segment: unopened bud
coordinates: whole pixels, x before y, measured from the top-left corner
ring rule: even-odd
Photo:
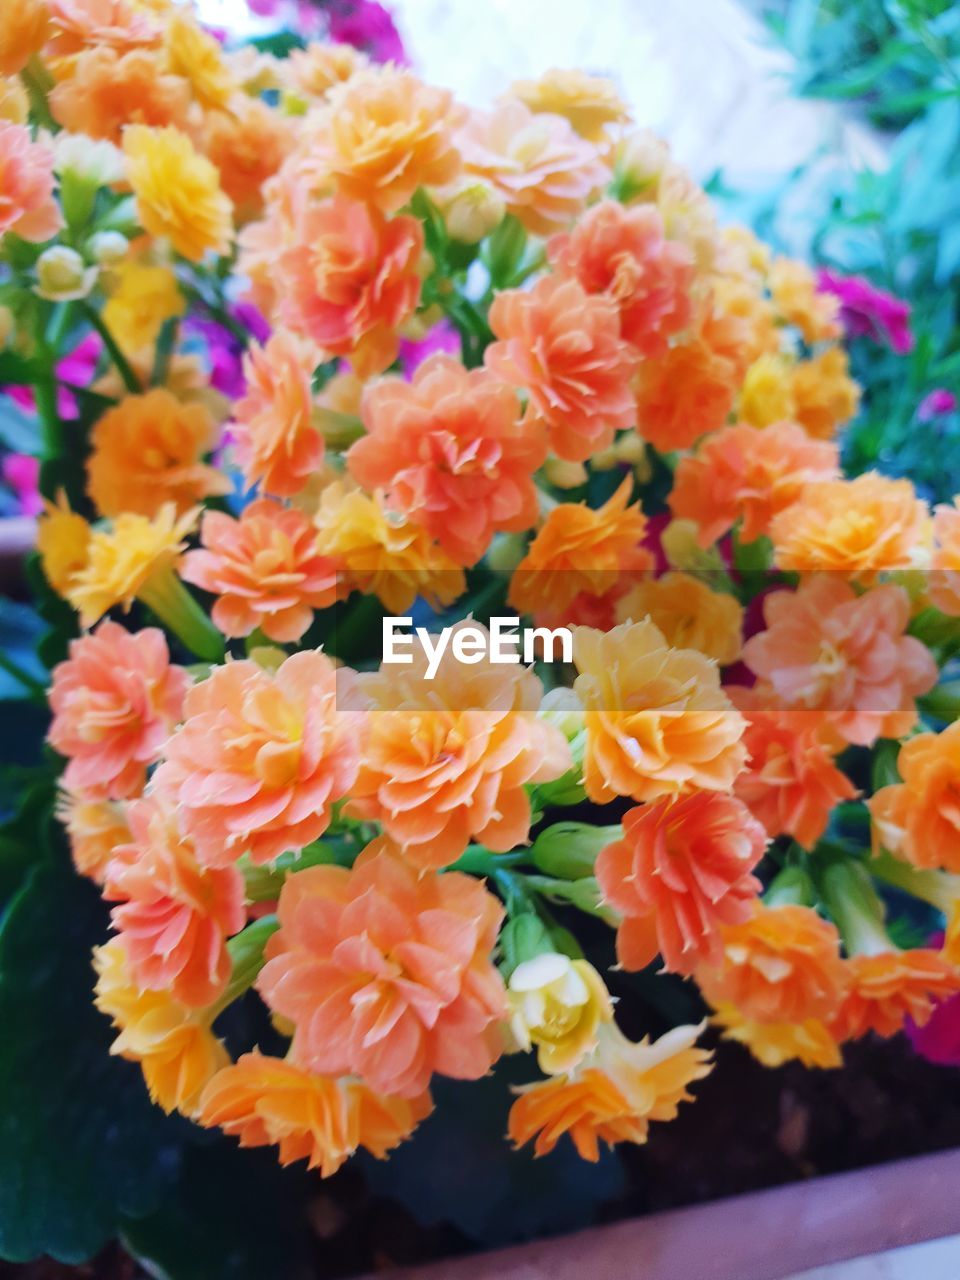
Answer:
[[[77,251],[67,246],[55,245],[44,251],[38,260],[36,266],[38,284],[35,291],[39,296],[52,301],[65,301],[86,297],[93,288],[98,272],[96,267],[86,267],[83,259]]]
[[[445,193],[440,205],[448,233],[452,239],[467,244],[476,244],[494,231],[504,219],[506,210],[502,197],[487,183],[480,180],[467,180]]]
[[[120,231],[99,231],[88,241],[88,249],[91,256],[99,265],[110,268],[118,265],[125,257],[129,248],[129,240]]]
[[[549,483],[560,489],[570,489],[579,487],[587,482],[588,476],[586,469],[582,463],[569,461],[550,456],[544,465],[544,473]]]
[[[549,876],[578,881],[592,876],[596,859],[601,850],[623,836],[623,829],[619,824],[601,827],[579,822],[562,822],[550,826],[540,833],[530,851],[531,858],[540,871]]]

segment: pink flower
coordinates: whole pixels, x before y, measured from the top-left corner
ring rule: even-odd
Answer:
[[[76,420],[79,416],[79,411],[75,398],[67,388],[72,385],[83,389],[90,383],[97,367],[102,349],[101,339],[95,334],[90,333],[56,365],[56,374],[59,385],[57,393],[59,416],[65,420]],[[20,385],[10,385],[2,388],[3,393],[7,395],[17,404],[29,412],[35,412],[35,401],[31,387]]]
[[[858,276],[845,276],[822,268],[818,275],[819,291],[832,293],[840,299],[842,307],[841,320],[848,337],[867,336],[881,344],[885,339],[897,354],[908,354],[914,348],[914,338],[910,328],[910,304],[872,285],[866,278]]]
[[[39,469],[39,459],[26,454],[12,453],[4,457],[2,463],[2,476],[7,485],[13,490],[18,502],[20,515],[28,516],[38,516],[43,509],[43,501],[38,491]]]
[[[33,141],[27,127],[0,121],[0,237],[9,230],[29,242],[40,243],[53,237],[64,223],[54,196],[53,151],[48,145]]]
[[[960,1066],[960,995],[954,995],[936,1004],[930,1017],[922,1027],[909,1018],[905,1021],[904,1028],[914,1050],[929,1061],[941,1065]]]
[[[936,417],[952,413],[956,410],[958,403],[957,396],[951,391],[946,388],[941,387],[933,389],[920,403],[916,414],[918,421],[925,423],[930,421]]]
[[[329,7],[329,37],[337,43],[346,43],[366,53],[377,62],[391,62],[398,65],[406,65],[408,61],[401,37],[389,12],[376,0],[340,0]]]

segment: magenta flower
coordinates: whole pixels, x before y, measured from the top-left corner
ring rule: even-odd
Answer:
[[[393,62],[401,66],[408,61],[401,38],[390,14],[377,0],[338,0],[329,10],[329,37],[336,42],[349,44],[361,50],[378,62]]]
[[[399,360],[405,377],[409,380],[418,367],[432,354],[439,352],[451,355],[459,359],[461,354],[461,346],[459,334],[449,320],[443,318],[431,329],[424,338],[418,341],[401,339],[399,349]]]
[[[92,380],[102,351],[101,341],[96,334],[89,334],[57,364],[55,372],[59,381],[73,387],[86,388]],[[31,413],[35,411],[35,402],[33,392],[29,387],[20,385],[0,386],[0,392],[6,394],[20,407]],[[58,411],[61,419],[67,421],[79,418],[79,408],[73,395],[62,385],[58,390]]]
[[[3,458],[0,470],[3,479],[16,496],[20,514],[27,516],[38,516],[43,509],[43,502],[38,490],[40,464],[38,459],[30,455],[18,453],[10,453]]]
[[[917,409],[917,417],[920,422],[926,423],[937,417],[955,412],[958,404],[957,396],[946,388],[934,388],[920,403]]]
[[[906,1021],[905,1030],[914,1050],[929,1061],[942,1065],[960,1065],[960,995],[955,995],[939,1003],[924,1026],[919,1028],[910,1018]]]
[[[910,328],[910,307],[907,302],[873,286],[866,278],[858,276],[844,276],[827,269],[821,269],[818,275],[818,287],[820,291],[833,293],[841,302],[841,320],[848,337],[867,336],[877,343],[887,342],[895,352],[902,355],[910,352],[914,346],[914,338]]]

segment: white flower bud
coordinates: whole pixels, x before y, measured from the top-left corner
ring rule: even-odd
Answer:
[[[104,267],[112,267],[118,265],[125,257],[129,248],[129,242],[126,236],[118,231],[106,230],[95,233],[88,242],[88,250],[95,262]]]
[[[77,251],[65,245],[55,245],[44,251],[36,263],[38,283],[34,290],[38,295],[52,301],[65,301],[86,297],[93,288],[98,272],[96,267],[86,267],[83,259]]]

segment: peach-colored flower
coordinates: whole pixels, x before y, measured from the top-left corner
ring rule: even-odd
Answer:
[[[629,810],[623,818],[624,836],[599,852],[595,872],[604,899],[623,917],[617,931],[617,958],[627,970],[642,970],[661,953],[667,970],[690,974],[702,960],[716,961],[720,953],[719,925],[739,923],[747,919],[762,884],[751,873],[763,856],[768,839],[761,825],[738,799],[715,792],[697,792],[677,800],[665,799]]]
[[[202,1091],[210,1079],[230,1061],[221,1041],[215,1037],[210,1027],[212,1012],[186,1006],[175,1000],[169,992],[141,989],[132,979],[123,940],[114,938],[94,950],[93,961],[97,976],[95,1004],[100,1011],[110,1017],[119,1034],[109,1051],[126,1059],[139,1062],[152,1100],[168,1113],[175,1109],[189,1116],[196,1111]]]
[[[557,1076],[520,1088],[509,1115],[509,1137],[519,1147],[534,1138],[534,1155],[539,1157],[550,1153],[563,1135],[568,1133],[581,1157],[594,1163],[599,1157],[599,1141],[612,1145],[625,1141],[641,1144],[647,1141],[650,1123],[675,1119],[680,1102],[693,1100],[687,1086],[710,1073],[712,1054],[694,1045],[702,1026],[677,1026],[651,1044],[648,1037],[637,1043],[628,1042],[614,1025],[601,1027],[598,1048],[569,1075]]]
[[[649,576],[634,584],[616,601],[615,616],[618,622],[648,618],[658,627],[671,647],[693,649],[723,665],[730,665],[741,655],[743,610],[736,598],[727,592],[713,590],[702,580],[683,572],[669,572],[658,578]]]
[[[354,719],[348,710],[339,710],[336,672],[331,660],[318,651],[304,651],[287,658],[273,675],[249,660],[229,662],[189,691],[183,705],[184,722],[165,746],[165,759],[154,778],[157,790],[177,806],[183,833],[195,841],[198,860],[206,866],[229,866],[246,852],[254,863],[268,862],[288,850],[297,850],[321,835],[331,820],[331,806],[348,792],[356,775],[358,752]]]
[[[745,722],[721,688],[717,666],[696,651],[670,648],[658,628],[648,620],[621,624],[605,634],[586,626],[574,629],[574,661],[579,674],[573,687],[586,713],[587,744],[584,765],[584,782],[588,796],[597,803],[605,803],[620,795],[644,802],[697,790],[728,791],[745,760],[745,749],[740,741]]]
[[[50,14],[46,0],[8,0],[4,7],[3,22],[0,26],[0,76],[15,76],[23,69],[32,55],[40,51],[48,38],[50,23]]]
[[[363,52],[348,44],[320,43],[311,43],[302,49],[292,49],[281,65],[284,80],[297,92],[308,97],[327,98],[330,91],[369,66],[369,60]]]
[[[0,237],[9,230],[27,241],[42,242],[54,236],[64,223],[54,195],[53,150],[47,143],[33,141],[27,126],[0,121]]]
[[[868,802],[874,826],[874,842],[919,868],[943,868],[952,872],[960,872],[960,724],[958,720],[939,733],[922,733],[911,738],[901,746],[897,763],[902,782],[880,788]]]
[[[775,700],[785,707],[817,710],[847,742],[869,747],[880,737],[894,738],[906,735],[917,722],[916,698],[930,690],[937,682],[939,668],[923,642],[905,634],[911,613],[910,597],[902,587],[884,583],[859,594],[837,574],[816,574],[794,591],[777,591],[764,597],[763,610],[766,629],[752,636],[744,646],[743,659],[747,666],[770,687]]]
[[[931,602],[946,615],[960,618],[960,497],[954,499],[953,505],[941,504],[935,508],[933,523],[936,547],[932,560],[929,584],[929,594]]]
[[[905,951],[893,950],[854,955],[844,962],[847,984],[845,998],[829,1024],[831,1032],[841,1041],[857,1039],[871,1031],[886,1038],[900,1032],[907,1017],[921,1027],[928,1021],[936,1004],[960,991],[960,974],[941,953],[931,949],[919,948]]]
[[[242,1148],[276,1144],[281,1166],[306,1158],[309,1169],[318,1169],[322,1177],[330,1177],[361,1145],[380,1159],[411,1134],[416,1126],[431,1110],[429,1093],[410,1100],[376,1093],[361,1082],[346,1077],[337,1079],[312,1073],[290,1061],[268,1057],[254,1050],[215,1074],[201,1096],[198,1122],[206,1127],[220,1126],[226,1134],[237,1137]]]
[[[839,338],[843,333],[839,320],[840,300],[831,293],[818,291],[816,275],[806,263],[782,257],[776,259],[770,266],[768,280],[773,302],[782,319],[799,329],[805,342],[811,345],[820,342]]]
[[[629,574],[653,568],[653,554],[642,546],[647,522],[639,503],[628,506],[633,486],[632,478],[628,476],[609,500],[596,510],[582,504],[560,504],[552,509],[512,576],[508,600],[516,610],[553,621],[564,616],[581,592],[596,598],[625,589]]]
[[[796,905],[765,906],[758,903],[750,920],[722,928],[722,961],[717,965],[707,964],[700,967],[695,976],[704,996],[716,1009],[732,1003],[746,1018],[767,1023],[788,1022],[801,1023],[810,1018],[827,1019],[836,1011],[843,996],[847,980],[846,966],[840,957],[840,938],[835,926],[807,907]]]
[[[75,870],[98,884],[102,884],[107,865],[116,847],[130,840],[130,832],[123,803],[102,798],[98,790],[71,789],[64,786],[59,794],[56,807],[56,816],[66,829]]]
[[[420,365],[410,383],[398,378],[385,379],[365,391],[361,412],[368,434],[353,444],[346,459],[350,472],[367,490],[384,489],[388,502],[427,530],[453,558],[464,564],[474,564],[483,555],[496,531],[520,532],[534,524],[538,510],[537,492],[531,475],[546,459],[546,443],[540,425],[521,419],[519,402],[513,390],[482,369],[467,371],[457,359],[438,353]]]
[[[350,870],[332,866],[313,867],[285,879],[277,909],[281,929],[266,943],[267,960],[256,985],[271,1009],[294,1024],[291,1058],[300,1065],[321,1074],[357,1073],[372,1089],[413,1099],[423,1094],[434,1072],[460,1079],[475,1079],[485,1074],[502,1050],[501,1024],[506,1014],[505,991],[490,957],[504,911],[480,881],[457,872],[419,874],[398,855],[384,848],[367,848]]]
[[[223,110],[211,111],[205,117],[203,135],[205,153],[219,170],[222,189],[234,204],[237,222],[246,221],[260,213],[264,202],[263,187],[278,170],[293,146],[293,133],[289,120],[261,100],[240,93],[231,98]]]
[[[126,811],[131,833],[128,842],[117,847],[106,869],[104,897],[117,903],[110,916],[122,940],[131,976],[142,988],[168,992],[178,1001],[189,1006],[208,1006],[222,994],[230,977],[231,965],[225,939],[241,930],[246,920],[243,877],[235,867],[207,868],[198,865],[192,843],[178,832],[175,814],[152,795],[132,803]]]
[[[124,126],[133,123],[157,127],[171,125],[183,128],[186,124],[190,98],[189,87],[183,79],[163,71],[158,55],[153,50],[135,49],[125,53],[104,45],[85,49],[72,64],[71,74],[52,89],[49,101],[53,117],[66,129],[119,144]]]
[[[771,838],[787,834],[805,848],[812,850],[826,829],[831,812],[838,803],[854,799],[858,793],[847,775],[834,764],[834,753],[843,743],[835,738],[831,719],[816,711],[780,708],[755,690],[728,685],[727,694],[748,720],[743,740],[749,757],[746,766],[734,782],[734,791],[764,827]]]
[[[769,532],[774,545],[776,566],[791,570],[837,570],[869,582],[878,571],[910,567],[930,543],[931,523],[926,503],[919,499],[910,480],[890,478],[868,471],[854,479],[823,480],[806,486],[797,501],[774,517]]]
[[[654,205],[642,205],[629,209],[610,199],[591,208],[570,232],[553,236],[547,246],[550,263],[561,275],[574,276],[589,294],[603,294],[617,305],[623,337],[647,357],[665,353],[669,338],[684,329],[692,319],[690,291],[694,273],[693,256],[685,245],[665,238],[662,220]]]
[[[579,135],[597,144],[605,139],[605,125],[622,124],[630,120],[629,110],[619,97],[612,81],[598,76],[589,75],[581,70],[551,68],[536,81],[524,80],[514,82],[509,89],[510,97],[518,99],[536,113],[549,113],[564,117]]]
[[[184,6],[170,9],[164,21],[164,52],[166,65],[170,71],[188,81],[194,100],[206,111],[211,112],[225,108],[237,88],[223,54],[221,44],[215,37],[204,30]]]
[[[439,186],[451,181],[460,170],[460,161],[451,132],[457,116],[450,91],[424,84],[410,71],[391,65],[361,71],[329,93],[327,117],[315,145],[317,165],[335,181],[338,191],[356,201],[366,202],[390,215],[407,203],[419,186]]]
[[[831,442],[812,440],[797,423],[783,422],[761,429],[742,423],[728,426],[708,436],[694,453],[682,456],[675,472],[673,488],[668,500],[676,517],[692,520],[699,526],[699,540],[704,547],[713,544],[741,519],[740,538],[746,543],[768,533],[772,518],[794,502],[806,484],[839,476],[839,456],[837,446]]]
[[[202,549],[187,552],[180,569],[181,578],[217,596],[211,615],[214,624],[227,636],[247,636],[257,629],[270,639],[282,644],[298,641],[312,622],[314,610],[333,605],[337,594],[337,569],[333,561],[315,550],[315,532],[307,516],[297,510],[284,508],[268,498],[247,505],[238,520],[218,511],[205,512],[200,531]]]
[[[371,705],[358,779],[351,792],[350,812],[379,822],[410,863],[419,868],[440,868],[455,860],[473,839],[499,853],[526,841],[532,814],[526,784],[554,780],[566,772],[572,764],[568,743],[558,729],[537,716],[543,689],[533,671],[522,666],[460,663],[454,654],[459,632],[471,623],[457,625],[432,680],[426,680],[426,653],[414,645],[413,662],[400,668],[383,666],[378,673],[361,675],[359,682]]]
[[[387,220],[374,208],[339,195],[305,209],[296,228],[296,239],[291,245],[274,244],[274,268],[278,298],[277,307],[281,321],[295,332],[309,337],[331,355],[348,356],[355,371],[362,377],[383,371],[396,357],[399,342],[396,330],[414,311],[420,295],[419,263],[423,245],[423,231],[418,219],[402,214]]]
[[[790,389],[793,405],[792,415],[812,437],[822,439],[830,439],[836,430],[855,415],[860,402],[860,387],[849,375],[849,364],[846,352],[840,346],[832,346],[811,359],[798,362],[793,370]]]
[[[128,511],[153,518],[165,504],[172,503],[179,514],[184,512],[204,497],[230,492],[230,481],[225,475],[201,460],[215,447],[219,433],[210,412],[200,403],[185,404],[165,388],[154,388],[143,395],[128,395],[97,421],[91,434],[92,453],[87,463],[88,491],[101,515],[116,516]]]
[[[159,14],[151,9],[149,5],[136,3],[132,0],[48,0],[54,35],[49,50],[58,57],[66,57],[80,52],[87,47],[106,46],[123,50],[136,47],[158,45],[162,34]]]
[[[544,236],[566,228],[585,208],[591,197],[605,186],[608,176],[595,146],[579,136],[563,116],[541,113],[535,114],[520,101],[506,100],[488,113],[472,111],[456,136],[465,171],[486,180],[502,198],[509,213],[517,217],[529,233]]]
[[[126,798],[140,793],[145,782],[147,766],[157,761],[164,743],[180,717],[182,703],[189,680],[186,671],[171,664],[164,634],[154,627],[131,634],[118,624],[107,620],[93,633],[70,642],[69,658],[54,668],[49,699],[54,718],[48,735],[52,746],[69,760],[63,777],[67,787],[86,789],[111,798]]]
[[[588,295],[577,280],[552,276],[541,279],[531,290],[505,290],[496,297],[490,309],[489,324],[498,341],[486,350],[485,363],[504,382],[529,392],[531,413],[545,422],[550,444],[558,457],[579,463],[612,443],[616,430],[633,426],[636,414],[630,383],[637,364],[636,353],[621,339],[617,309],[607,297]]]
[[[316,359],[309,345],[281,330],[272,334],[263,347],[253,343],[244,357],[245,394],[234,406],[233,433],[238,460],[248,489],[259,483],[266,492],[282,497],[295,495],[303,489],[308,478],[319,469],[324,453],[323,436],[314,425],[311,380]]]
[[[376,596],[389,614],[404,615],[419,595],[438,611],[448,607],[467,590],[463,571],[423,527],[385,508],[381,499],[337,483],[324,488],[315,517],[318,551],[336,560],[342,589]]]

